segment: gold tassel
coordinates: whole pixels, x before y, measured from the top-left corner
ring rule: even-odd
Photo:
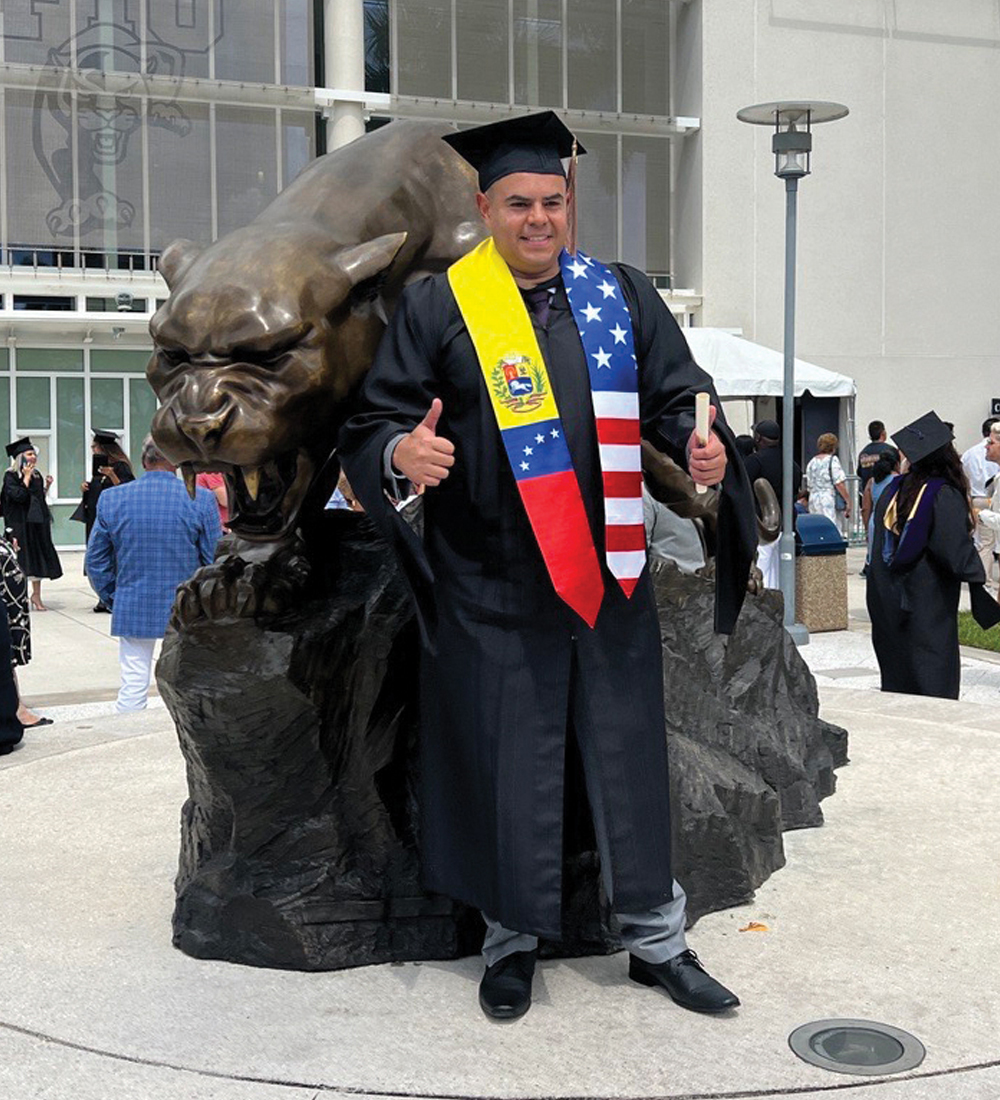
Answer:
[[[567,192],[568,208],[567,213],[568,225],[567,244],[569,253],[575,256],[577,251],[577,224],[576,191],[575,187],[577,164],[577,141],[574,136],[567,180]]]

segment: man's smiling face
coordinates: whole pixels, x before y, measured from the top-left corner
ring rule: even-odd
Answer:
[[[505,176],[492,185],[485,194],[477,194],[477,204],[501,256],[509,266],[515,278],[530,282],[542,281],[558,273],[558,258],[566,242],[568,229],[566,180],[560,175],[546,175],[524,172]]]

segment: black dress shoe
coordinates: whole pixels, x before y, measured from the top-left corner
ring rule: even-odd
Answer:
[[[663,988],[678,1005],[691,1010],[706,1013],[718,1013],[740,1005],[739,998],[724,986],[708,974],[693,951],[687,950],[663,963],[653,964],[645,962],[630,954],[629,961],[629,977],[638,984]]]
[[[491,1018],[501,1020],[512,1020],[524,1015],[531,1005],[531,987],[538,951],[513,952],[486,969],[479,988],[479,1003],[484,1013]]]
[[[111,609],[107,606],[101,601],[100,601],[93,607],[92,611],[95,613],[110,613]]]

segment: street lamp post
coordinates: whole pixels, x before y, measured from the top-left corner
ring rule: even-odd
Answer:
[[[813,125],[843,118],[849,113],[847,107],[839,103],[812,101],[779,101],[745,107],[736,113],[739,121],[773,127],[772,149],[775,156],[775,175],[785,181],[786,201],[784,327],[784,366],[781,438],[782,448],[782,530],[779,546],[779,566],[780,586],[784,600],[784,627],[798,646],[809,641],[807,627],[795,621],[795,550],[793,497],[795,277],[798,180],[809,174]]]

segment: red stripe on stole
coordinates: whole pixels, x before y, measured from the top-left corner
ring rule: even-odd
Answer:
[[[606,528],[605,535],[607,552],[645,551],[646,547],[644,524],[631,524],[625,525],[609,524]]]
[[[642,491],[642,474],[640,469],[635,471],[618,471],[604,472],[603,477],[604,494],[606,499],[611,498],[640,498]]]
[[[637,418],[624,419],[616,418],[596,418],[598,440],[600,444],[637,445],[641,442],[640,431],[640,424]]]
[[[603,584],[601,570],[575,473],[569,470],[518,481],[518,487],[534,533],[553,584],[559,596],[593,628],[603,596]]]

